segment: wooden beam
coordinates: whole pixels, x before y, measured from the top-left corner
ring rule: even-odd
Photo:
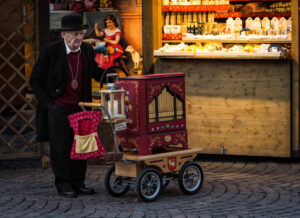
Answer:
[[[300,146],[299,141],[300,143],[299,125],[300,121],[299,114],[299,106],[300,108],[299,101],[299,61],[300,63],[299,56],[299,48],[300,50],[299,43],[299,1],[297,0],[292,0],[292,8],[291,6],[292,14],[292,68],[291,99],[292,107],[291,111],[292,115],[291,124],[291,152],[292,156],[300,157]]]
[[[50,25],[49,18],[50,20],[49,6],[49,2],[47,1],[36,1],[36,21],[37,37],[37,54],[40,49],[46,45],[51,41],[50,30]]]
[[[152,41],[153,35],[152,28],[153,30],[152,16],[152,12],[153,10],[152,5],[152,1],[144,0],[143,0],[142,5],[142,40],[143,60],[143,69],[144,73],[151,73],[151,69],[153,64],[152,59],[153,55],[152,54],[153,50],[153,46]]]
[[[151,160],[159,158],[163,158],[187,154],[185,155],[193,154],[197,154],[199,153],[204,149],[200,148],[190,148],[192,149],[181,150],[168,152],[155,154],[143,156],[134,154],[127,153],[123,154],[123,157],[127,160],[138,161],[136,162]]]

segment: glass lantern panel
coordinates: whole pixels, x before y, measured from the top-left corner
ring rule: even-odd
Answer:
[[[115,115],[117,116],[121,116],[120,115],[124,114],[124,108],[122,108],[122,106],[124,107],[124,103],[121,101],[125,98],[121,97],[125,94],[122,92],[118,92],[116,93],[115,93],[114,97],[114,101],[116,105],[114,107],[115,113],[116,111]]]
[[[113,118],[117,118],[124,114],[124,108],[121,107],[124,107],[124,103],[121,101],[124,99],[123,96],[124,95],[123,92],[113,92],[113,91],[111,92],[103,93],[102,98],[103,98],[102,102],[107,109],[110,114],[111,117]]]

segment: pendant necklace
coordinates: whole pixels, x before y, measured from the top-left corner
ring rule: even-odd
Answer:
[[[71,64],[70,63],[69,58],[67,58],[68,60],[69,67],[71,72],[72,78],[72,80],[71,85],[72,89],[76,90],[78,87],[78,81],[77,79],[79,67],[79,58],[80,54],[78,54],[77,62],[77,66],[75,78],[74,75]]]

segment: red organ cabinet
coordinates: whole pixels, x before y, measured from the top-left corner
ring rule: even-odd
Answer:
[[[185,103],[185,88],[184,73],[170,73],[168,74],[156,74],[136,76],[124,77],[118,79],[118,87],[125,90],[125,111],[126,117],[131,121],[127,126],[127,130],[119,131],[117,134],[119,145],[124,148],[136,148],[139,155],[147,155],[152,154],[153,148],[171,145],[182,146],[184,150],[188,148],[186,124]]]

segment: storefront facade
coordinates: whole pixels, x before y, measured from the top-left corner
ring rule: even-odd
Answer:
[[[147,5],[152,8],[152,51],[154,51],[154,73],[186,72],[186,89],[187,99],[186,103],[187,121],[187,126],[189,134],[189,147],[204,147],[203,153],[214,154],[286,157],[299,156],[299,118],[298,114],[299,108],[299,81],[298,77],[299,71],[299,2],[291,0],[291,11],[282,16],[292,17],[292,27],[291,38],[280,41],[270,39],[258,40],[236,39],[216,40],[214,37],[211,41],[233,46],[255,44],[284,44],[291,49],[291,58],[271,58],[267,56],[250,53],[238,53],[229,53],[220,55],[220,53],[208,52],[201,53],[202,49],[186,52],[160,52],[165,44],[175,45],[183,42],[189,46],[202,43],[202,48],[211,43],[209,38],[189,39],[167,39],[163,31],[166,25],[166,16],[170,16],[168,25],[172,26],[171,16],[175,15],[178,23],[178,15],[184,17],[184,14],[203,13],[211,14],[208,8],[195,9],[195,5],[189,5],[175,1],[153,1]],[[226,19],[217,19],[221,13],[223,17],[226,12],[214,12],[215,18],[214,22],[218,24],[226,21]],[[184,37],[184,33],[168,35]],[[238,1],[245,5],[249,2]],[[229,1],[230,7],[234,1]],[[148,28],[144,26],[143,29],[149,29],[149,24]],[[215,9],[220,6],[214,5]],[[267,12],[263,16],[268,16]]]
[[[124,39],[138,51],[143,54],[143,73],[162,73],[185,72],[186,94],[186,110],[189,147],[203,147],[203,153],[212,154],[287,157],[299,157],[299,151],[299,1],[291,0],[292,34],[291,39],[279,44],[288,44],[291,56],[283,59],[279,58],[272,59],[264,57],[251,58],[247,57],[209,56],[205,57],[167,56],[155,56],[154,53],[166,43],[178,44],[182,41],[163,40],[162,36],[166,13],[172,13],[172,8],[167,10],[163,5],[166,1],[157,0],[153,1],[119,1],[114,2],[118,7]],[[5,107],[17,114],[10,119],[1,114],[3,124],[1,128],[1,148],[0,156],[6,158],[36,156],[40,155],[40,147],[35,144],[33,135],[26,135],[25,130],[35,131],[33,113],[28,118],[22,107],[19,111],[19,101],[25,101],[28,109],[33,112],[34,106],[27,97],[28,92],[23,90],[23,86],[15,79],[2,77],[2,84],[1,99]],[[34,64],[34,60],[38,55],[40,48],[53,40],[57,37],[57,32],[51,30],[51,14],[49,2],[45,1],[36,2],[28,1],[30,7],[25,9],[28,16],[35,21],[32,26],[28,19],[19,25],[25,25],[24,34],[37,41],[26,42],[22,48],[25,59],[29,59],[21,70],[12,67],[16,72],[16,76],[24,79],[23,83],[28,88],[28,77]],[[1,75],[5,75],[7,66],[14,65],[8,56],[1,69]],[[20,131],[14,127],[16,116],[25,122]],[[16,136],[9,139],[3,137],[10,128]],[[26,147],[14,149],[14,144],[20,142],[19,138]],[[6,96],[7,87],[16,94]],[[11,45],[9,38],[3,45]],[[247,44],[239,41],[235,44]],[[7,52],[2,49],[2,56]],[[36,12],[33,16],[30,12]],[[275,0],[271,2],[281,2]],[[8,28],[0,27],[4,30]],[[15,53],[19,53],[16,49]]]

